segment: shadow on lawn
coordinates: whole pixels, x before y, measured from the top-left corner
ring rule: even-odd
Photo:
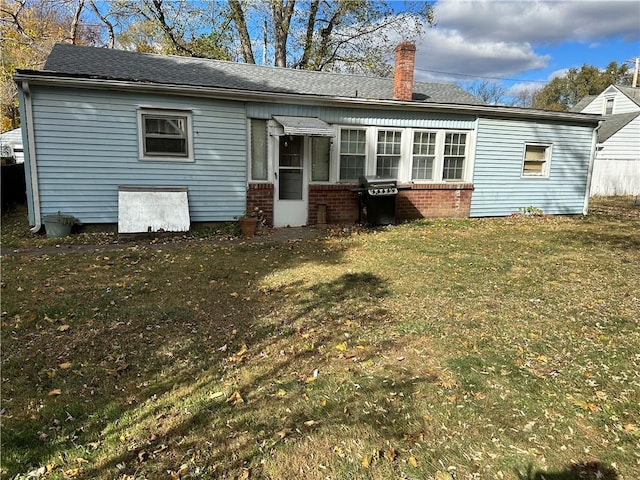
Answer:
[[[258,464],[255,459],[280,442],[313,430],[367,422],[390,436],[400,436],[406,429],[404,417],[391,408],[345,416],[349,403],[356,398],[381,399],[399,390],[409,397],[419,383],[433,382],[392,368],[352,384],[330,385],[341,390],[338,402],[323,407],[321,413],[292,395],[307,396],[305,376],[319,367],[323,373],[312,386],[321,390],[334,380],[323,372],[334,344],[345,341],[341,325],[344,319],[364,327],[381,323],[388,314],[380,302],[389,293],[384,280],[367,272],[343,274],[325,282],[307,283],[293,280],[284,287],[262,293],[256,286],[271,273],[303,264],[340,265],[347,246],[328,246],[326,242],[301,242],[293,244],[229,247],[221,251],[191,250],[184,253],[124,252],[107,257],[86,258],[86,271],[97,277],[86,284],[72,277],[56,295],[47,294],[44,288],[34,291],[29,313],[20,311],[26,301],[7,302],[7,319],[19,314],[37,319],[34,331],[18,331],[4,343],[3,376],[13,377],[4,383],[3,462],[9,478],[41,466],[49,459],[72,454],[93,459],[79,465],[78,478],[111,477],[145,471],[165,476],[169,470],[176,470],[197,452],[202,464],[224,474]],[[71,327],[61,334],[59,324],[41,320],[54,310],[64,314],[73,304],[78,308],[65,320]],[[52,278],[65,271],[69,258],[58,266],[47,260]],[[247,373],[241,371],[248,362],[268,362],[260,371]],[[229,391],[236,390],[245,403],[226,402]],[[299,348],[308,331],[315,348]],[[74,365],[70,370],[55,370],[56,365],[66,361]],[[135,285],[135,275],[149,277],[143,285]],[[288,344],[297,346],[295,350],[273,354]],[[46,393],[61,386],[63,394],[49,397]],[[245,358],[235,355],[245,344],[249,351]],[[288,390],[284,399],[277,394],[279,384]],[[15,397],[35,404],[19,405],[10,397]],[[170,267],[180,262],[180,278]],[[316,418],[324,419],[319,425],[304,423]],[[264,416],[276,403],[276,415]],[[225,396],[211,395],[220,389],[226,390]],[[131,264],[135,270],[119,273]],[[384,339],[375,348],[385,349]],[[170,268],[157,265],[166,260]],[[166,259],[176,255],[174,264]],[[276,261],[263,261],[271,255]]]
[[[168,444],[172,459],[158,455],[149,462],[156,462],[156,473],[178,468],[175,458],[187,458],[190,452],[197,452],[200,459],[208,466],[224,465],[206,473],[232,478],[241,475],[243,468],[260,468],[259,459],[281,443],[308,435],[321,428],[332,431],[352,425],[372,425],[381,435],[399,439],[410,429],[404,416],[389,406],[364,413],[347,411],[354,401],[366,398],[375,403],[392,393],[402,392],[407,397],[433,379],[407,374],[406,369],[388,368],[382,376],[354,377],[353,381],[335,385],[340,391],[339,400],[320,407],[314,407],[299,398],[312,395],[308,388],[323,390],[332,379],[331,374],[324,371],[328,360],[315,347],[275,356],[267,368],[246,382],[240,382],[234,387],[243,399],[241,403],[230,402],[218,397],[199,403],[197,409],[184,416],[162,435],[151,434],[148,442],[108,459],[101,466],[86,470],[86,477],[90,478],[113,470],[118,465],[127,465],[121,472],[134,475],[142,452],[148,455]],[[214,370],[225,370],[230,377],[246,363],[275,345],[286,345],[315,327],[321,326],[313,336],[313,344],[331,347],[345,338],[328,317],[337,310],[342,310],[346,318],[363,326],[377,321],[387,313],[376,302],[388,294],[385,282],[375,275],[364,273],[345,273],[334,280],[315,284],[312,288],[293,281],[294,290],[284,289],[256,313],[256,317],[264,315],[275,305],[286,300],[285,295],[301,298],[278,326],[247,318],[248,322],[232,325],[244,332],[236,339],[228,338],[236,345],[245,343],[252,354],[239,365],[222,358],[209,366],[207,375],[214,376]],[[156,385],[153,390],[159,396],[172,390],[187,388],[185,395],[201,393],[211,386],[197,379],[200,369],[179,369],[163,385]],[[156,425],[170,416],[171,404],[136,418],[142,423],[154,415]],[[190,433],[206,431],[205,440],[186,440]],[[117,438],[132,426],[123,424],[121,430],[112,430],[109,435]],[[321,376],[310,385],[309,379],[314,367],[319,367]],[[286,389],[285,399],[277,394],[275,384]],[[376,347],[383,350],[388,342],[382,341]],[[357,308],[361,302],[366,302],[369,308]],[[264,415],[265,410],[277,415]]]
[[[542,471],[540,470],[534,471],[533,466],[530,465],[525,473],[521,473],[517,472],[517,476],[518,480],[618,480],[620,475],[611,467],[596,461],[575,463],[561,471]]]

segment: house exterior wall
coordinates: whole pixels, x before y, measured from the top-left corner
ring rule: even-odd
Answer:
[[[100,90],[86,90],[31,85],[40,200],[43,216],[61,211],[79,218],[82,223],[115,223],[118,219],[118,189],[119,185],[187,186],[191,221],[228,221],[244,212],[246,199],[246,118],[244,104],[220,100]],[[191,111],[194,162],[139,160],[137,111],[141,107]]]
[[[634,119],[599,146],[594,163],[590,195],[595,196],[630,195],[640,195],[640,116]]]
[[[617,114],[634,112],[640,110],[640,107],[616,88],[612,86],[599,95],[588,105],[581,111],[584,113],[603,115],[604,113],[604,103],[606,98],[614,97],[613,114]]]
[[[470,211],[470,217],[503,216],[518,212],[518,208],[535,207],[540,209],[546,214],[579,214],[583,212],[590,161],[593,132],[593,126],[570,125],[540,121],[521,121],[491,118],[479,118],[473,180],[474,187]],[[548,177],[522,177],[525,143],[551,145],[551,154]]]

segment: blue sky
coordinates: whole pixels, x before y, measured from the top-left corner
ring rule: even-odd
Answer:
[[[423,38],[417,41],[416,76],[417,81],[456,82],[499,79],[509,79],[499,82],[513,93],[520,89],[540,88],[555,76],[562,75],[567,69],[587,64],[604,68],[611,61],[622,63],[640,56],[640,2],[633,0],[437,0],[434,4],[437,25],[428,30]]]

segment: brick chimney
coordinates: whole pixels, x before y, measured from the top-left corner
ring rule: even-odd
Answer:
[[[404,101],[411,101],[413,94],[414,68],[416,47],[414,43],[409,41],[402,41],[395,49],[394,88],[393,95],[393,99]]]

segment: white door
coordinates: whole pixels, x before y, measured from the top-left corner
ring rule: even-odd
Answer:
[[[275,181],[274,226],[306,226],[308,213],[308,178],[305,157],[305,136],[297,136],[285,135],[279,137],[277,157],[277,163],[274,173]]]

